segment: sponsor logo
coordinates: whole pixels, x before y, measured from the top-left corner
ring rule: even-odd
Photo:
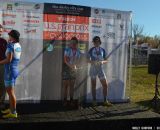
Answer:
[[[23,17],[25,18],[29,18],[29,19],[33,18],[38,19],[41,17],[39,16],[26,15],[24,13]]]
[[[15,25],[15,21],[11,20],[9,21],[3,21],[3,25],[13,25],[11,26]]]
[[[56,5],[52,5],[52,8],[55,9],[59,8],[60,7]]]
[[[115,33],[113,32],[109,32],[107,33],[102,37],[109,39],[115,39]]]
[[[99,10],[98,9],[94,9],[94,13],[97,14],[99,14]]]
[[[36,33],[38,31],[35,29],[24,29],[24,32],[27,33]]]
[[[23,21],[25,22],[23,23],[30,23],[37,24],[41,22],[38,20],[32,20],[28,19]]]
[[[33,9],[40,9],[40,4],[36,4],[32,6],[30,5],[32,4],[28,4],[19,2],[20,3],[16,3],[14,4],[16,8],[16,11],[22,11],[22,12],[26,10],[31,11]]]
[[[86,32],[87,31],[88,33],[89,30],[88,25],[74,24],[69,24],[57,23],[59,24],[49,23],[50,24],[47,23],[45,24],[44,25],[46,29],[51,29],[59,31],[63,31],[64,32],[68,31],[71,32],[69,31],[73,32],[72,31],[76,32],[77,31]]]
[[[69,10],[69,6],[65,5],[61,5],[60,4],[59,9],[64,9]]]
[[[123,30],[124,29],[124,25],[122,24],[120,24],[120,29]]]
[[[103,9],[102,12],[104,14],[107,12]]]
[[[6,27],[5,26],[4,31],[5,33],[9,33],[11,29],[12,30],[14,28],[10,27],[12,28]]]
[[[21,8],[15,10],[19,12],[24,12],[25,9],[19,9]]]
[[[121,14],[117,14],[117,19],[121,19]]]
[[[86,49],[86,44],[81,44],[78,46],[81,51],[87,50]]]
[[[111,29],[115,27],[115,25],[110,23],[107,23],[106,26],[107,28]]]
[[[92,25],[93,28],[102,28],[102,26],[100,25]]]
[[[13,5],[18,6],[19,6],[19,3],[16,3]]]
[[[99,30],[92,30],[92,33],[97,34],[101,34],[101,31]]]
[[[15,14],[11,14],[6,13],[2,14],[3,16],[4,17],[8,17],[15,18],[17,16]]]
[[[101,19],[92,19],[92,23],[99,24],[101,24]]]
[[[76,37],[77,37],[77,39],[84,41],[88,41],[89,37],[89,35],[87,34],[79,33],[75,34],[77,33],[62,33],[61,36],[58,37],[58,40],[70,40],[73,36]],[[54,33],[50,33],[49,36],[50,39],[52,39],[56,37],[57,35]]]
[[[126,28],[124,24],[120,24],[119,26],[121,31],[125,30]]]
[[[75,22],[76,20],[76,18],[63,17],[58,17],[59,22],[60,21],[71,22]]]
[[[34,9],[40,9],[40,4],[35,4]]]
[[[7,10],[12,10],[13,8],[12,4],[7,4]]]
[[[36,25],[32,24],[23,24],[23,26],[28,27],[40,27],[40,25],[34,24]]]

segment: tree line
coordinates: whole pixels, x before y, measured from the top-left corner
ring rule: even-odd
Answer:
[[[141,26],[137,24],[134,24],[132,27],[133,40],[133,44],[139,45],[143,43],[148,43],[148,45],[152,48],[160,48],[160,35],[150,36],[143,34],[144,26]]]

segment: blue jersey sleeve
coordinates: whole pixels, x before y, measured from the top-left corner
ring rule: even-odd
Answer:
[[[8,44],[8,51],[10,52],[14,52],[14,48],[12,44]]]
[[[13,45],[9,43],[8,45],[7,43],[7,51],[6,49],[7,53],[14,53],[14,46]]]
[[[93,49],[96,47],[92,47],[87,54],[87,59],[89,59],[93,60],[93,55],[92,57]]]
[[[65,56],[69,57],[69,48],[65,48],[64,55]]]

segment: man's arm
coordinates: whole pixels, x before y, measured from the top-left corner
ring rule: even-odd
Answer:
[[[104,64],[108,62],[106,58],[105,60],[100,61],[101,64]]]
[[[13,53],[9,52],[11,53],[8,53],[6,59],[0,61],[0,64],[7,64],[11,62],[12,61]]]

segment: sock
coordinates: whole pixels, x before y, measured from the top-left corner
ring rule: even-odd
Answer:
[[[11,112],[12,114],[16,114],[16,112],[17,114],[16,109],[12,109]]]

